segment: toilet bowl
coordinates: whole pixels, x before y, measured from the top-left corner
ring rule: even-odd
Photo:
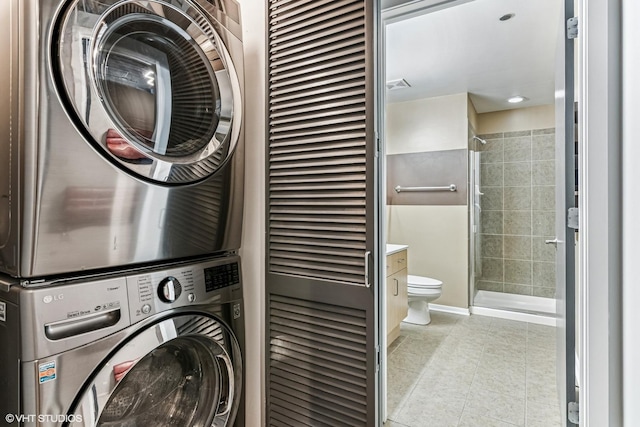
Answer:
[[[442,282],[432,278],[412,275],[408,275],[408,316],[402,321],[408,323],[422,325],[428,325],[431,321],[429,310],[428,303],[440,297],[442,293]]]

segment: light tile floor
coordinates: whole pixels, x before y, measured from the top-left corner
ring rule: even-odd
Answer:
[[[426,327],[402,323],[400,336],[388,349],[388,419],[384,427],[510,427],[515,426],[538,427],[554,427],[562,425],[556,383],[556,352],[555,329],[547,326],[480,316],[461,316],[432,311],[432,323]]]

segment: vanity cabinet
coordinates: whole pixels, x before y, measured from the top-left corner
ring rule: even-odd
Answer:
[[[387,255],[386,260],[387,267],[386,272],[386,307],[387,323],[386,327],[387,339],[387,345],[389,345],[399,336],[400,330],[400,324],[407,315],[408,308],[407,285],[407,250],[405,249]]]

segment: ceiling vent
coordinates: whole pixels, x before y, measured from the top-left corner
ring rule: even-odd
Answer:
[[[411,86],[406,80],[402,79],[397,79],[399,80],[395,80],[386,82],[386,89],[389,90],[397,90],[411,87]]]

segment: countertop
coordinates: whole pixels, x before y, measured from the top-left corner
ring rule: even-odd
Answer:
[[[386,244],[386,254],[387,256],[401,251],[404,250],[408,249],[408,245],[394,244]]]

